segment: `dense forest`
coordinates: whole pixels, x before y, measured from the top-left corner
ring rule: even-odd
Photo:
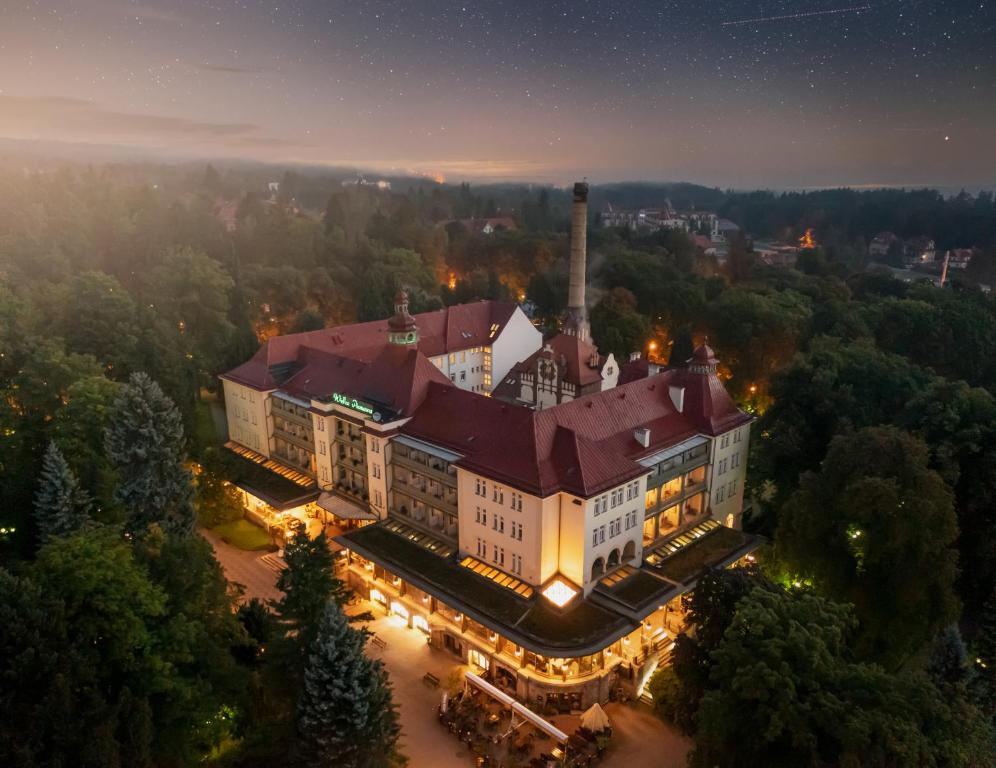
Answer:
[[[305,765],[350,747],[349,765],[392,765],[397,724],[384,671],[362,655],[362,635],[339,610],[350,597],[333,575],[324,541],[289,546],[280,605],[236,604],[207,543],[193,533],[197,518],[232,503],[220,479],[210,418],[202,400],[217,390],[216,374],[246,359],[268,335],[388,316],[396,288],[407,288],[415,312],[487,297],[524,301],[551,331],[566,302],[569,193],[549,187],[444,185],[423,179],[393,179],[390,191],[312,172],[181,166],[108,166],[31,172],[0,168],[0,675],[0,763],[16,766],[251,765],[292,752]],[[696,765],[982,766],[991,758],[996,681],[996,301],[976,284],[996,284],[996,205],[991,194],[944,196],[932,191],[729,192],[688,185],[621,185],[593,188],[589,256],[592,334],[602,350],[682,362],[694,341],[709,338],[731,393],[758,418],[753,429],[747,526],[771,540],[759,569],[713,575],[693,597],[694,638],[680,640],[674,665],[653,681],[660,712],[696,737]],[[793,240],[810,228],[821,246],[801,253],[797,270],[763,266],[746,238],[733,239],[724,265],[696,249],[684,233],[601,230],[596,215],[601,205],[655,206],[667,200],[678,207],[715,210],[752,236]],[[899,282],[868,267],[868,241],[881,230],[979,250],[965,278],[944,289]],[[295,738],[295,723],[312,735],[333,691],[330,668],[347,668],[366,681],[379,718],[330,724],[328,739]],[[482,216],[511,217],[517,224],[485,236],[460,222]],[[159,429],[141,429],[151,411]]]

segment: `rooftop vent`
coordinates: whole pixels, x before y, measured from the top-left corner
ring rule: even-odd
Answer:
[[[639,428],[634,431],[634,437],[639,444],[645,448],[648,448],[650,444],[650,428]]]

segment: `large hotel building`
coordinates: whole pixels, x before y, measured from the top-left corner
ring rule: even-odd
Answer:
[[[717,361],[708,346],[700,346],[684,367],[663,369],[643,365],[634,381],[590,343],[584,308],[586,185],[575,185],[569,313],[562,333],[546,342],[517,305],[485,301],[412,316],[401,291],[391,319],[270,338],[248,362],[223,375],[231,447],[258,471],[239,479],[251,515],[267,521],[289,514],[320,515],[338,525],[348,581],[359,595],[384,608],[530,705],[576,708],[607,700],[617,686],[635,692],[667,653],[682,622],[682,599],[705,569],[733,564],[748,556],[759,542],[739,530],[751,417],[736,408],[717,375]]]

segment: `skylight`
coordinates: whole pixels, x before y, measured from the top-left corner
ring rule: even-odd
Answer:
[[[542,592],[543,596],[560,609],[568,604],[579,592],[558,577],[548,585]]]

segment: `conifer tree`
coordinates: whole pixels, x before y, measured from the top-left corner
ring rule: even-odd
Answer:
[[[53,440],[49,445],[44,456],[34,510],[40,537],[43,542],[82,530],[90,525],[91,498],[82,487]]]
[[[193,489],[191,474],[183,465],[184,436],[181,415],[173,402],[146,373],[133,373],[115,400],[105,433],[106,452],[120,479],[114,496],[124,507],[128,516],[127,528],[134,533],[142,533],[150,524],[157,523],[169,530],[186,533],[192,529],[194,521],[192,498]]]
[[[363,651],[368,632],[350,627],[347,618],[333,599],[326,604],[311,651],[297,708],[298,728],[297,756],[301,765],[311,768],[380,768],[398,763],[397,746],[400,728],[389,681],[381,661],[367,658]]]
[[[287,566],[281,573],[276,586],[284,593],[275,606],[278,614],[296,647],[295,655],[300,659],[299,666],[308,653],[325,610],[326,603],[331,599],[341,608],[352,598],[352,592],[346,584],[335,576],[333,555],[324,532],[312,539],[303,531],[293,536],[286,545],[284,556]],[[353,621],[370,619],[370,615],[366,613],[349,619]]]

